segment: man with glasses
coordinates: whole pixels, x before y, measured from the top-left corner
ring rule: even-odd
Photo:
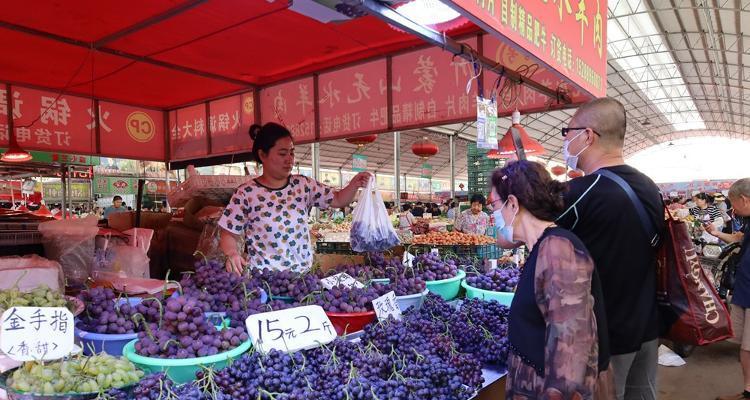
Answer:
[[[637,208],[626,190],[630,190],[644,207],[648,225],[658,232],[663,230],[664,211],[659,189],[650,178],[624,163],[623,150],[626,128],[626,114],[622,104],[611,98],[594,99],[579,108],[567,127],[561,130],[564,138],[563,153],[568,168],[582,170],[586,175],[571,181],[569,191],[565,196],[566,210],[557,221],[560,226],[570,229],[582,240],[592,255],[602,283],[610,342],[611,366],[615,375],[615,386],[618,400],[628,399],[647,400],[656,399],[656,380],[658,353],[658,317],[656,297],[656,240],[648,235]]]

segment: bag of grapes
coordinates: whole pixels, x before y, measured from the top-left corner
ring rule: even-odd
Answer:
[[[387,250],[399,244],[400,242],[397,234],[394,229],[389,217],[375,179],[371,178],[368,184],[361,193],[359,201],[353,212],[353,219],[350,231],[350,239],[352,250],[356,252],[379,252]]]

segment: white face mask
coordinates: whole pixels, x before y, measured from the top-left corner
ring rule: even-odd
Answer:
[[[586,130],[582,130],[581,132],[568,141],[564,141],[563,146],[563,156],[566,162],[566,165],[572,170],[576,170],[578,166],[579,157],[589,146],[588,144],[580,151],[575,155],[571,155],[569,151],[569,144],[582,134],[586,132]]]
[[[513,242],[513,223],[517,214],[518,213],[514,214],[510,222],[506,223],[501,211],[505,206],[508,201],[507,198],[501,207],[493,212],[493,216],[495,221],[495,228],[498,235],[503,238],[506,242],[511,243]]]

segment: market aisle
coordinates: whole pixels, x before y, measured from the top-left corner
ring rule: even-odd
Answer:
[[[714,400],[716,396],[739,392],[742,388],[742,379],[738,357],[739,345],[723,342],[706,347],[696,349],[692,355],[687,359],[687,365],[678,368],[670,367],[659,367],[659,400]]]

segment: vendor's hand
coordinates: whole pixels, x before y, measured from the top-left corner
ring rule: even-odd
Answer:
[[[706,232],[713,236],[717,236],[718,232],[719,232],[715,225],[711,224],[713,223],[707,223],[709,224],[704,224],[703,227]]]
[[[357,188],[362,188],[366,187],[369,182],[373,177],[372,173],[366,172],[361,172],[354,176],[350,182],[350,185]]]
[[[241,275],[244,269],[248,264],[246,259],[242,256],[238,254],[233,254],[235,255],[228,256],[226,262],[226,269],[228,272],[232,272],[238,275]]]

